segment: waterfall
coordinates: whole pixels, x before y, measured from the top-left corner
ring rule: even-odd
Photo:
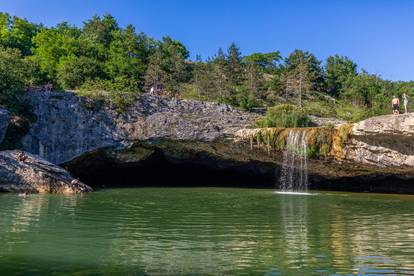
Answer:
[[[287,137],[286,146],[285,150],[283,154],[283,164],[281,172],[280,181],[280,190],[283,192],[306,192],[308,184],[307,157],[307,134],[305,130],[290,130]]]

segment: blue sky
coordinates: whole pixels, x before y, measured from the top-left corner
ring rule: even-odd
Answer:
[[[108,12],[115,16],[121,25],[132,23],[136,29],[156,38],[168,35],[183,42],[194,56],[199,53],[204,57],[213,56],[219,47],[225,48],[234,41],[241,49],[244,54],[279,50],[285,56],[296,48],[310,51],[323,60],[328,56],[336,53],[350,57],[362,68],[372,73],[376,73],[387,79],[398,80],[414,80],[414,0],[293,0],[288,1],[268,0],[178,0],[174,1],[160,0],[7,0],[0,0],[0,11],[26,18],[34,22],[41,22],[50,27],[64,20],[79,26],[93,15]]]

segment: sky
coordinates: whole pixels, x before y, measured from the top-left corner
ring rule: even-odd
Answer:
[[[112,14],[122,26],[133,24],[138,32],[143,32],[158,39],[168,35],[184,43],[190,52],[193,59],[197,53],[204,58],[214,55],[219,47],[226,48],[234,41],[245,55],[260,52],[280,51],[284,57],[296,48],[312,52],[321,60],[325,60],[328,56],[336,54],[347,56],[358,64],[359,68],[391,80],[414,80],[414,1],[406,0],[250,0],[109,0],[0,0],[0,11],[26,18],[30,21],[48,26],[53,26],[63,21],[80,26],[93,15]]]

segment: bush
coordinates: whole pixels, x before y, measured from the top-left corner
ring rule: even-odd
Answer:
[[[305,127],[309,125],[309,118],[305,114],[304,110],[301,108],[293,105],[287,104],[282,104],[284,105],[279,105],[268,109],[265,117],[261,120],[258,123],[260,127],[281,127],[288,128],[301,127]]]
[[[17,114],[20,112],[22,105],[21,106],[23,93],[28,77],[28,65],[26,61],[22,59],[20,51],[17,49],[6,49],[0,47],[0,105],[10,110],[12,113]]]
[[[137,83],[131,80],[123,78],[117,78],[115,81],[98,79],[94,80],[89,80],[84,83],[77,92],[78,95],[86,97],[98,101],[103,101],[114,105],[119,113],[124,111],[135,102],[136,99],[139,94],[138,85]]]
[[[57,71],[58,82],[61,87],[67,89],[73,89],[78,87],[84,83],[87,80],[95,79],[98,76],[102,74],[100,70],[100,64],[92,58],[84,57],[80,57],[70,56],[63,62],[58,66],[58,73]]]
[[[254,106],[256,105],[256,101],[255,97],[252,92],[248,89],[244,87],[240,87],[242,88],[239,88],[236,95],[237,105],[241,108],[246,111],[251,111]]]

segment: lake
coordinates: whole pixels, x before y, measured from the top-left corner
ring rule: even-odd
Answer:
[[[25,198],[10,194],[0,194],[0,275],[26,274],[87,275],[113,274],[130,275],[377,275],[414,275],[414,196],[323,192],[310,195],[297,195],[275,194],[273,190],[258,189],[211,188],[126,188],[122,189],[107,189],[88,194],[72,196],[56,195],[30,195]]]

